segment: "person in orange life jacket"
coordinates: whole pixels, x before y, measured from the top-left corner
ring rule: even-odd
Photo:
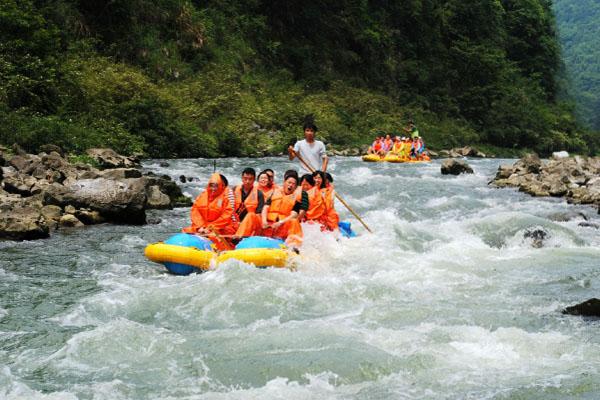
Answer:
[[[277,187],[278,186],[275,182],[275,174],[273,170],[269,168],[268,168],[263,171],[263,172],[267,173],[270,182],[270,186],[273,188]]]
[[[375,140],[369,148],[367,152],[367,154],[376,154],[381,155],[381,153],[383,146],[383,137],[377,135]]]
[[[183,228],[183,232],[192,233],[209,234],[215,232],[221,235],[229,235],[234,234],[237,228],[237,221],[232,217],[233,213],[233,204],[230,197],[231,191],[226,185],[226,178],[218,173],[214,173],[210,178],[206,188],[196,199],[191,209],[191,217],[192,225],[187,227]]]
[[[411,157],[414,157],[419,158],[423,150],[424,145],[420,137],[414,137],[412,141],[411,149],[410,153]]]
[[[388,134],[383,141],[382,150],[382,151],[384,154],[384,155],[392,149],[393,142],[389,134]]]
[[[300,220],[301,221],[315,222],[320,224],[323,228],[327,228],[326,221],[326,208],[320,186],[315,185],[315,181],[312,174],[305,174],[300,179],[302,190],[307,193],[308,197],[309,207],[305,214]]]
[[[303,236],[301,227],[298,218],[299,211],[308,209],[308,204],[303,204],[304,195],[298,190],[298,176],[296,172],[292,171],[294,173],[285,173],[283,187],[275,189],[272,195],[266,201],[262,213],[263,235],[283,239],[285,240],[287,245],[291,247],[297,247],[301,245]]]
[[[400,141],[400,137],[396,136],[394,138],[392,147],[390,151],[393,154],[399,156],[402,148],[402,142]]]
[[[324,173],[321,171],[316,171],[313,174],[313,178],[315,182],[315,186],[320,187],[325,207],[325,225],[330,231],[338,231],[339,216],[334,207],[335,199],[335,193],[333,183],[333,177],[328,173]]]
[[[234,187],[234,197],[235,201],[234,206],[235,213],[240,223],[235,235],[240,237],[245,236],[251,236],[260,235],[261,231],[261,215],[264,202],[264,193],[254,186],[256,171],[252,168],[245,168],[242,173],[242,185]]]
[[[274,175],[273,171],[269,169],[265,169],[258,175],[257,180],[258,184],[257,185],[258,190],[262,191],[265,199],[267,199],[272,194],[273,190],[278,186],[274,184],[272,176],[273,177]]]

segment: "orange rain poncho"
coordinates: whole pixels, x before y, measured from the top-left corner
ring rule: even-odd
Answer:
[[[191,209],[191,217],[192,225],[183,229],[184,232],[195,233],[201,228],[207,228],[221,235],[230,235],[235,233],[237,228],[238,223],[232,219],[233,207],[229,199],[229,190],[224,184],[219,173],[214,173],[211,177],[204,192],[197,197]],[[217,184],[216,190],[211,189],[210,184]]]

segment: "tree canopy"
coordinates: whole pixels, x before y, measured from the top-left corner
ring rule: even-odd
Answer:
[[[91,2],[76,0],[0,0],[0,143],[17,142],[32,150],[50,141],[77,152],[91,146],[106,145],[155,157],[174,157],[271,154],[282,150],[299,132],[304,114],[315,114],[323,138],[332,145],[344,146],[368,142],[374,131],[398,132],[409,117],[415,119],[433,147],[480,143],[512,149],[525,147],[544,154],[557,149],[585,152],[598,150],[594,135],[578,126],[570,106],[557,97],[560,56],[550,0],[342,0],[337,2],[240,0],[102,0]]]

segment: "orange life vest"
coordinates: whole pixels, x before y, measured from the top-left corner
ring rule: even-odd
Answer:
[[[213,199],[209,200],[209,192],[208,187],[195,201],[192,207],[191,213],[192,225],[197,227],[201,227],[209,225],[215,225],[219,228],[231,224],[231,205],[228,197],[229,191],[224,187],[218,174],[213,174],[211,181],[219,184],[218,193]]]
[[[251,191],[243,202],[242,205],[242,186],[240,185],[235,187],[234,191],[235,201],[235,211],[238,216],[243,213],[244,210],[248,212],[256,212],[258,205],[258,189],[254,186]]]
[[[265,199],[267,199],[272,195],[274,191],[277,187],[278,186],[274,184],[270,189],[263,188],[260,186],[256,186],[256,188],[262,192],[264,196]]]
[[[325,203],[320,188],[314,187],[307,191],[308,196],[309,200],[309,207],[306,213],[306,220],[316,220],[320,218],[326,211]]]
[[[297,190],[293,193],[288,195],[284,194],[283,189],[278,187],[273,193],[271,197],[271,204],[268,209],[267,219],[271,222],[275,222],[285,218],[290,215],[293,210],[294,206],[297,201],[301,201],[301,196],[302,191]]]

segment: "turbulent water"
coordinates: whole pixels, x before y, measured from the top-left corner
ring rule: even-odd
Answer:
[[[568,205],[559,199],[535,199],[511,189],[494,189],[487,185],[500,163],[513,160],[469,160],[475,175],[441,176],[439,161],[426,165],[366,164],[355,158],[339,158],[330,164],[337,190],[375,232],[370,235],[338,204],[342,219],[351,220],[359,238],[337,240],[312,228],[305,231],[305,246],[297,270],[259,269],[233,260],[214,271],[186,277],[173,276],[143,257],[145,244],[165,239],[188,223],[189,208],[154,212],[149,216],[162,222],[141,227],[104,225],[54,233],[49,240],[0,244],[0,399],[308,399],[600,399],[600,322],[560,314],[562,308],[599,295],[600,230],[581,226],[583,215],[564,222],[554,222],[563,214],[581,213],[595,223],[600,222],[595,209]],[[162,168],[157,160],[145,163],[145,169],[176,178],[182,175],[198,178],[184,185],[184,192],[196,197],[213,169],[212,160],[169,160],[170,167]],[[217,167],[235,184],[242,167],[274,168],[278,178],[293,164],[281,158],[219,160]],[[525,232],[537,229],[549,233],[539,249]]]

